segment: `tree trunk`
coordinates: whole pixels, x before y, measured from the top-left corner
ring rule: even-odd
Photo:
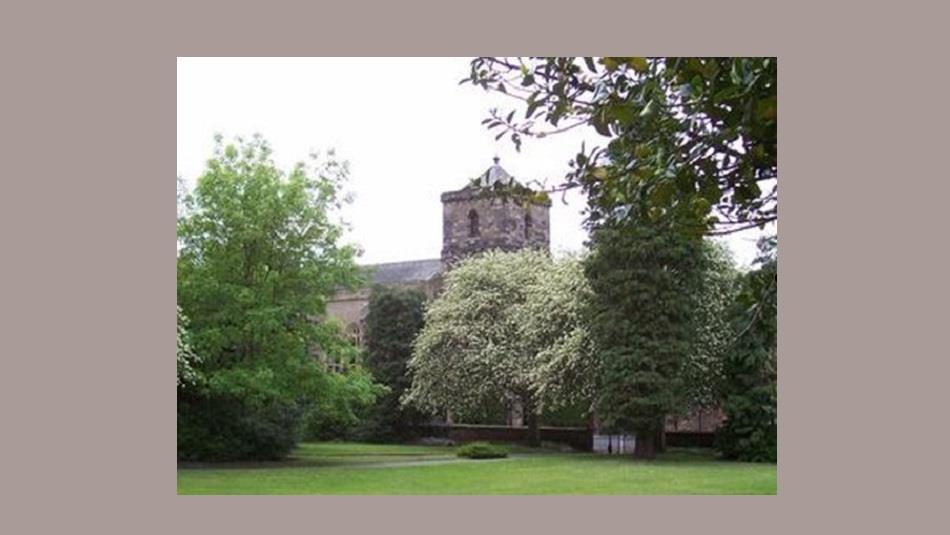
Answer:
[[[660,420],[658,427],[656,431],[655,440],[655,450],[659,453],[666,452],[665,420],[665,418]]]
[[[539,423],[539,419],[537,415],[532,412],[528,414],[528,445],[532,447],[540,447],[541,443]]]
[[[531,447],[540,447],[541,443],[539,421],[539,416],[536,412],[534,405],[530,400],[525,400],[523,406],[524,416],[527,421],[528,429],[528,437],[527,444]]]
[[[647,432],[637,433],[633,457],[637,459],[651,460],[656,458],[656,432],[651,430]]]

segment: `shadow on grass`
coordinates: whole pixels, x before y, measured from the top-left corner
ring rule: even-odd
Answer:
[[[287,459],[279,460],[220,462],[178,462],[178,469],[248,469],[352,467],[396,466],[403,462],[407,466],[443,463],[456,458],[456,448],[443,446],[421,446],[390,444],[373,445],[353,443],[303,443]],[[569,457],[575,460],[599,463],[646,463],[662,465],[684,465],[718,463],[734,464],[720,458],[713,450],[698,448],[671,448],[657,456],[655,460],[635,460],[631,454],[617,455],[598,454],[547,447],[534,448],[516,444],[505,444],[514,458],[524,459],[535,457],[540,458]]]
[[[407,446],[394,444],[373,445],[369,444],[328,442],[326,443],[304,443],[299,446],[287,458],[279,460],[261,460],[210,462],[178,461],[178,469],[265,469],[282,468],[353,467],[407,462],[419,463],[420,461],[454,459],[455,448],[433,446],[429,447]]]

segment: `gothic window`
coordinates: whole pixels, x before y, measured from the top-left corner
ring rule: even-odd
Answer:
[[[480,235],[479,224],[479,218],[477,213],[474,209],[470,210],[468,215],[469,221],[469,237],[476,237]]]
[[[529,239],[531,235],[532,225],[533,227],[533,222],[530,214],[526,214],[524,218],[524,235],[525,239]]]
[[[361,322],[354,322],[347,327],[346,332],[352,342],[358,347],[362,347],[363,341],[363,331]]]

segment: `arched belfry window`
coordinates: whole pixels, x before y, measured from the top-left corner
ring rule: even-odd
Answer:
[[[525,239],[530,239],[533,223],[530,213],[526,213],[524,217],[524,235]]]
[[[468,215],[469,221],[469,237],[475,237],[480,235],[479,224],[479,217],[477,212],[474,209],[470,210]]]

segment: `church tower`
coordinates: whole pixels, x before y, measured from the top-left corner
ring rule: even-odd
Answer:
[[[444,265],[450,266],[464,257],[493,249],[512,251],[528,247],[550,251],[550,228],[549,211],[551,203],[546,195],[532,195],[530,190],[520,184],[499,165],[499,158],[495,157],[493,165],[466,187],[459,190],[446,192],[441,195],[443,206],[443,245],[441,258]]]

